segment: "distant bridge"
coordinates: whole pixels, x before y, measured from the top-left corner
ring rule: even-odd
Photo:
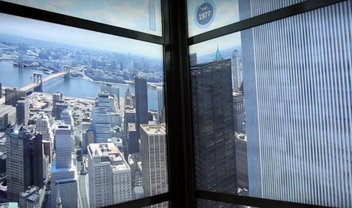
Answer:
[[[55,79],[59,77],[68,77],[70,72],[69,70],[64,70],[66,71],[59,72],[51,75],[42,79],[42,74],[33,73],[33,83],[30,84],[26,86],[19,89],[20,91],[24,91],[27,92],[32,90],[37,91],[42,91],[42,84],[43,84],[51,80]],[[40,90],[37,90],[38,89]]]
[[[33,91],[42,92],[43,90],[43,84],[50,81],[60,77],[65,77],[63,78],[68,79],[70,76],[70,70],[66,67],[60,72],[51,74],[50,76],[44,78],[43,80],[42,75],[42,74],[37,73],[33,73],[33,82],[30,84],[26,86],[19,89],[6,89],[5,92],[5,97],[1,98],[0,101],[0,105],[4,104],[9,105],[16,106],[17,101],[22,97],[28,92]]]

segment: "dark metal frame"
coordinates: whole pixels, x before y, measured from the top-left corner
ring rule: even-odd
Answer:
[[[254,17],[197,35],[193,37],[188,37],[187,14],[187,0],[161,0],[162,6],[162,14],[163,36],[161,37],[145,33],[123,28],[65,15],[6,2],[0,0],[0,13],[4,13],[84,29],[157,44],[163,45],[165,93],[166,117],[167,133],[167,142],[169,189],[168,193],[161,194],[110,206],[108,207],[141,207],[156,204],[170,200],[171,207],[196,207],[196,199],[201,199],[210,200],[227,203],[259,207],[315,207],[311,205],[288,202],[259,198],[239,196],[228,194],[196,190],[195,182],[192,131],[192,110],[190,88],[189,57],[188,46],[198,43],[260,25],[295,15],[343,1],[344,0],[326,0],[322,1],[310,0],[280,9],[258,16]]]

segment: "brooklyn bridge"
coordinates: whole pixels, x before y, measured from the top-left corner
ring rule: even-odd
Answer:
[[[9,105],[15,106],[18,100],[22,97],[23,97],[30,92],[34,91],[38,92],[42,92],[43,90],[43,84],[44,84],[52,80],[62,77],[65,79],[69,79],[70,75],[70,69],[69,69],[65,67],[62,71],[55,73],[51,74],[50,76],[43,78],[42,74],[37,73],[33,73],[33,77],[32,78],[33,82],[19,89],[14,88],[13,90],[9,88],[5,90],[5,97],[1,98],[0,101],[0,105],[4,104]]]

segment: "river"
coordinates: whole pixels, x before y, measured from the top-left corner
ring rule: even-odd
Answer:
[[[98,93],[100,90],[101,85],[100,83],[76,77],[72,77],[68,80],[64,80],[63,78],[59,78],[52,80],[48,82],[43,85],[43,91],[48,93],[61,92],[65,96],[84,98],[91,97],[97,97]],[[20,70],[16,67],[14,67],[11,61],[0,61],[0,81],[3,87],[13,87],[20,88],[25,86],[31,83],[32,81],[31,77],[34,72],[42,74],[43,78],[49,76],[42,71],[31,68],[25,68],[22,70]],[[158,110],[158,93],[156,89],[148,88],[148,110]],[[134,92],[134,85],[128,84],[116,84],[119,88],[120,97],[124,97],[124,96],[128,87],[133,94]]]

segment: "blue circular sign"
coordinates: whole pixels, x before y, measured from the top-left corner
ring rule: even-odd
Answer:
[[[212,1],[208,0],[200,4],[196,7],[195,14],[195,21],[197,26],[203,28],[207,27],[211,24],[215,17],[216,9],[215,10],[215,5]]]

